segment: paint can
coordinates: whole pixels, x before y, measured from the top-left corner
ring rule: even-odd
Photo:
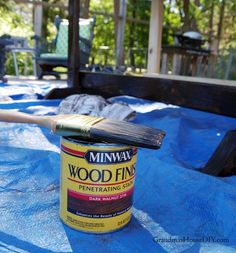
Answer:
[[[131,210],[133,197],[135,174],[135,168],[137,152],[137,148],[124,145],[115,144],[87,142],[79,140],[75,138],[61,137],[61,173],[60,196],[60,217],[65,224],[73,228],[84,232],[99,233],[105,233],[117,230],[127,225],[131,218]]]

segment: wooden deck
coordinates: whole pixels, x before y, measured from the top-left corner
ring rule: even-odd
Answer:
[[[216,85],[231,86],[236,86],[236,81],[232,80],[228,80],[209,78],[184,76],[176,75],[158,74],[155,73],[151,74],[144,74],[144,76],[149,77],[153,77],[165,79],[173,80],[190,82],[199,83],[203,83],[212,84],[212,83]]]
[[[207,78],[201,78],[169,75],[153,74],[142,76],[135,76],[108,74],[104,73],[84,72],[81,71],[75,87],[70,87],[66,86],[66,80],[57,80],[53,79],[37,80],[33,78],[22,78],[18,79],[13,77],[8,78],[8,83],[13,85],[16,84],[29,84],[48,85],[52,84],[52,90],[44,97],[47,99],[53,99],[64,98],[70,95],[75,94],[83,93],[101,95],[106,98],[115,96],[126,95],[167,103],[205,111],[229,116],[236,117],[236,81],[232,81]],[[63,89],[61,85],[65,85]]]
[[[7,83],[11,85],[24,84],[31,84],[35,85],[35,84],[39,85],[62,84],[66,84],[67,82],[67,80],[58,80],[50,78],[45,79],[41,80],[36,79],[34,76],[21,76],[18,78],[15,76],[6,76],[8,80],[8,82]]]
[[[158,74],[154,73],[152,74],[144,73],[143,76],[145,77],[149,77],[165,79],[188,82],[201,83],[206,83],[211,84],[213,83],[217,85],[230,86],[236,86],[236,81],[232,80],[215,79],[211,78],[193,77],[187,76]],[[46,78],[42,80],[37,79],[33,76],[29,76],[25,77],[21,76],[22,77],[18,78],[15,76],[7,76],[8,82],[8,84],[36,84],[40,85],[51,84],[58,84],[58,83],[62,84],[66,84],[68,80],[64,79],[62,80],[58,80],[51,78]]]

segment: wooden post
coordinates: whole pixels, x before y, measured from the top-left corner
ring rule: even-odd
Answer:
[[[115,28],[116,34],[116,64],[117,66],[124,65],[124,38],[125,30],[126,16],[127,4],[127,0],[114,0],[115,21],[116,30]]]
[[[162,61],[161,70],[161,74],[168,74],[168,54],[167,53],[163,53],[162,56]]]
[[[148,61],[147,72],[150,73],[160,73],[160,64],[161,54],[162,34],[163,14],[163,1],[161,0],[152,0],[151,9],[150,27],[149,30],[149,42],[148,57]]]
[[[79,87],[79,72],[80,66],[79,39],[79,24],[80,4],[80,0],[69,0],[69,4],[68,9],[69,14],[68,21],[69,19],[68,40],[68,86],[71,87]]]
[[[37,1],[34,7],[34,34],[40,36],[42,35],[42,24],[43,8],[41,2],[37,3]]]

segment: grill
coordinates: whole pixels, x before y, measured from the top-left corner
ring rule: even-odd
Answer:
[[[175,34],[175,44],[186,48],[199,49],[201,49],[202,46],[205,42],[205,40],[203,40],[202,35],[200,33],[192,31],[191,31],[180,34]]]

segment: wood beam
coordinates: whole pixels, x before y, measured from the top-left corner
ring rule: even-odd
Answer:
[[[43,1],[37,0],[38,1],[32,0],[34,1],[30,0],[14,0],[15,4],[16,3],[22,4],[21,3],[25,4],[40,5],[46,8],[58,7],[61,8],[67,8],[68,6],[69,5],[57,3],[51,3]]]
[[[160,73],[160,67],[161,53],[162,35],[163,15],[163,1],[161,0],[152,0],[151,7],[151,16],[150,20],[149,37],[148,61],[147,70],[148,73]]]
[[[114,5],[115,19],[116,43],[116,64],[117,66],[124,65],[124,40],[125,30],[126,16],[127,4],[127,0],[114,0]]]
[[[236,82],[217,79],[198,78],[166,75],[153,75],[153,77],[128,76],[124,75],[107,74],[103,73],[83,72],[81,70],[80,77],[80,90],[73,88],[68,89],[68,88],[63,89],[59,88],[53,90],[48,94],[47,98],[55,99],[56,98],[63,98],[69,95],[79,93],[83,93],[101,95],[106,98],[116,96],[125,95],[137,97],[165,103],[182,106],[195,109],[229,116],[236,117]]]
[[[35,35],[40,36],[42,35],[42,26],[43,10],[43,6],[39,4],[38,4],[34,6],[34,31]]]

